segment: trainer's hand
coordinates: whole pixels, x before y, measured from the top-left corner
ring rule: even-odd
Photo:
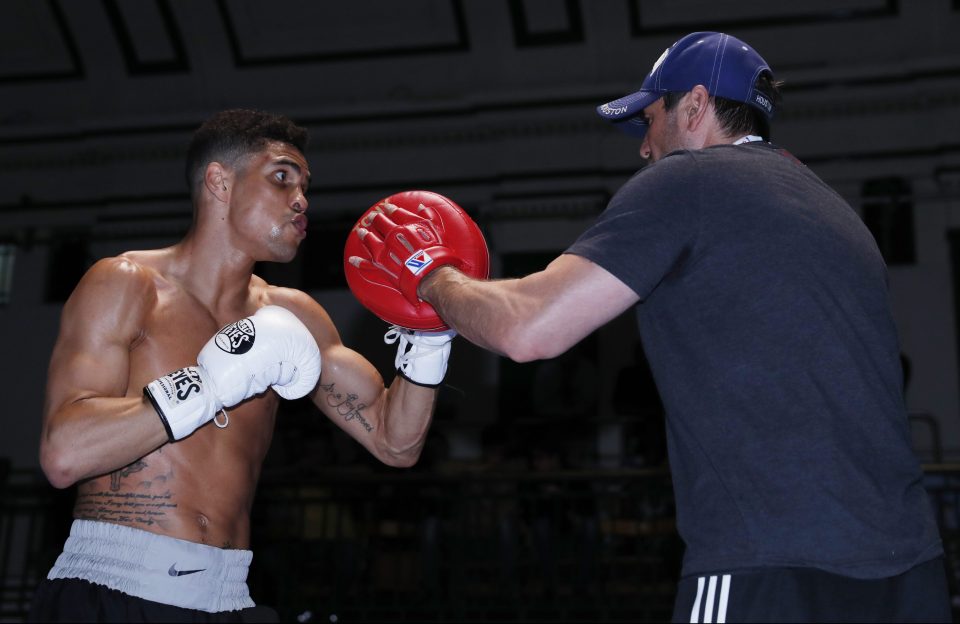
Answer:
[[[418,385],[432,387],[439,386],[445,375],[451,348],[451,341],[457,335],[454,330],[439,332],[419,332],[393,325],[383,338],[387,344],[399,343],[395,363],[397,374]]]
[[[281,307],[271,305],[259,309],[255,314],[224,327],[208,341],[198,355],[197,366],[185,367],[155,380],[144,388],[144,392],[161,418],[171,441],[182,439],[213,418],[223,407],[230,407],[271,387],[284,399],[295,399],[304,396],[314,388],[319,379],[321,364],[319,349],[311,333],[293,313]]]
[[[436,331],[448,328],[429,304],[420,300],[417,289],[424,277],[440,266],[451,265],[474,278],[487,278],[489,270],[489,255],[482,233],[476,223],[455,202],[439,194],[427,191],[405,191],[387,197],[370,208],[361,216],[348,236],[344,251],[344,272],[351,290],[362,304],[382,319],[393,325],[419,330]]]

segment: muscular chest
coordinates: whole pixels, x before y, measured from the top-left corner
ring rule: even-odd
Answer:
[[[226,322],[221,322],[189,295],[177,289],[165,289],[158,293],[157,303],[146,317],[139,340],[131,345],[129,378],[131,387],[136,388],[160,376],[182,367],[195,365],[199,352]],[[235,316],[239,318],[244,314],[238,311]]]
[[[128,396],[139,395],[145,385],[158,377],[184,367],[196,365],[199,352],[217,333],[226,324],[248,315],[250,311],[238,311],[227,318],[216,318],[187,294],[175,289],[159,293],[157,304],[148,316],[138,341],[131,345]],[[227,410],[230,425],[222,430],[207,432],[197,438],[207,438],[210,433],[219,434],[210,441],[227,442],[237,434],[244,439],[269,439],[278,400],[272,391],[268,391]],[[213,424],[203,428],[218,429]],[[222,422],[226,419],[220,414],[218,421]]]

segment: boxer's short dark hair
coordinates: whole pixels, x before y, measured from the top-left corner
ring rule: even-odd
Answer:
[[[285,116],[256,110],[233,109],[219,112],[208,119],[195,131],[188,148],[186,162],[186,180],[192,196],[196,193],[207,164],[214,161],[233,167],[239,166],[246,157],[263,149],[271,141],[284,142],[305,153],[308,137],[307,131]]]

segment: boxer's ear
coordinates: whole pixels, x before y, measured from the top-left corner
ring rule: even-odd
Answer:
[[[228,175],[225,167],[219,162],[214,161],[207,164],[204,174],[204,185],[207,190],[221,201],[225,203],[229,195],[228,186]]]

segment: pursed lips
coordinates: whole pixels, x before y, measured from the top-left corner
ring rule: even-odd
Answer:
[[[299,213],[291,219],[291,221],[301,234],[305,236],[307,231],[308,219],[305,214]]]

